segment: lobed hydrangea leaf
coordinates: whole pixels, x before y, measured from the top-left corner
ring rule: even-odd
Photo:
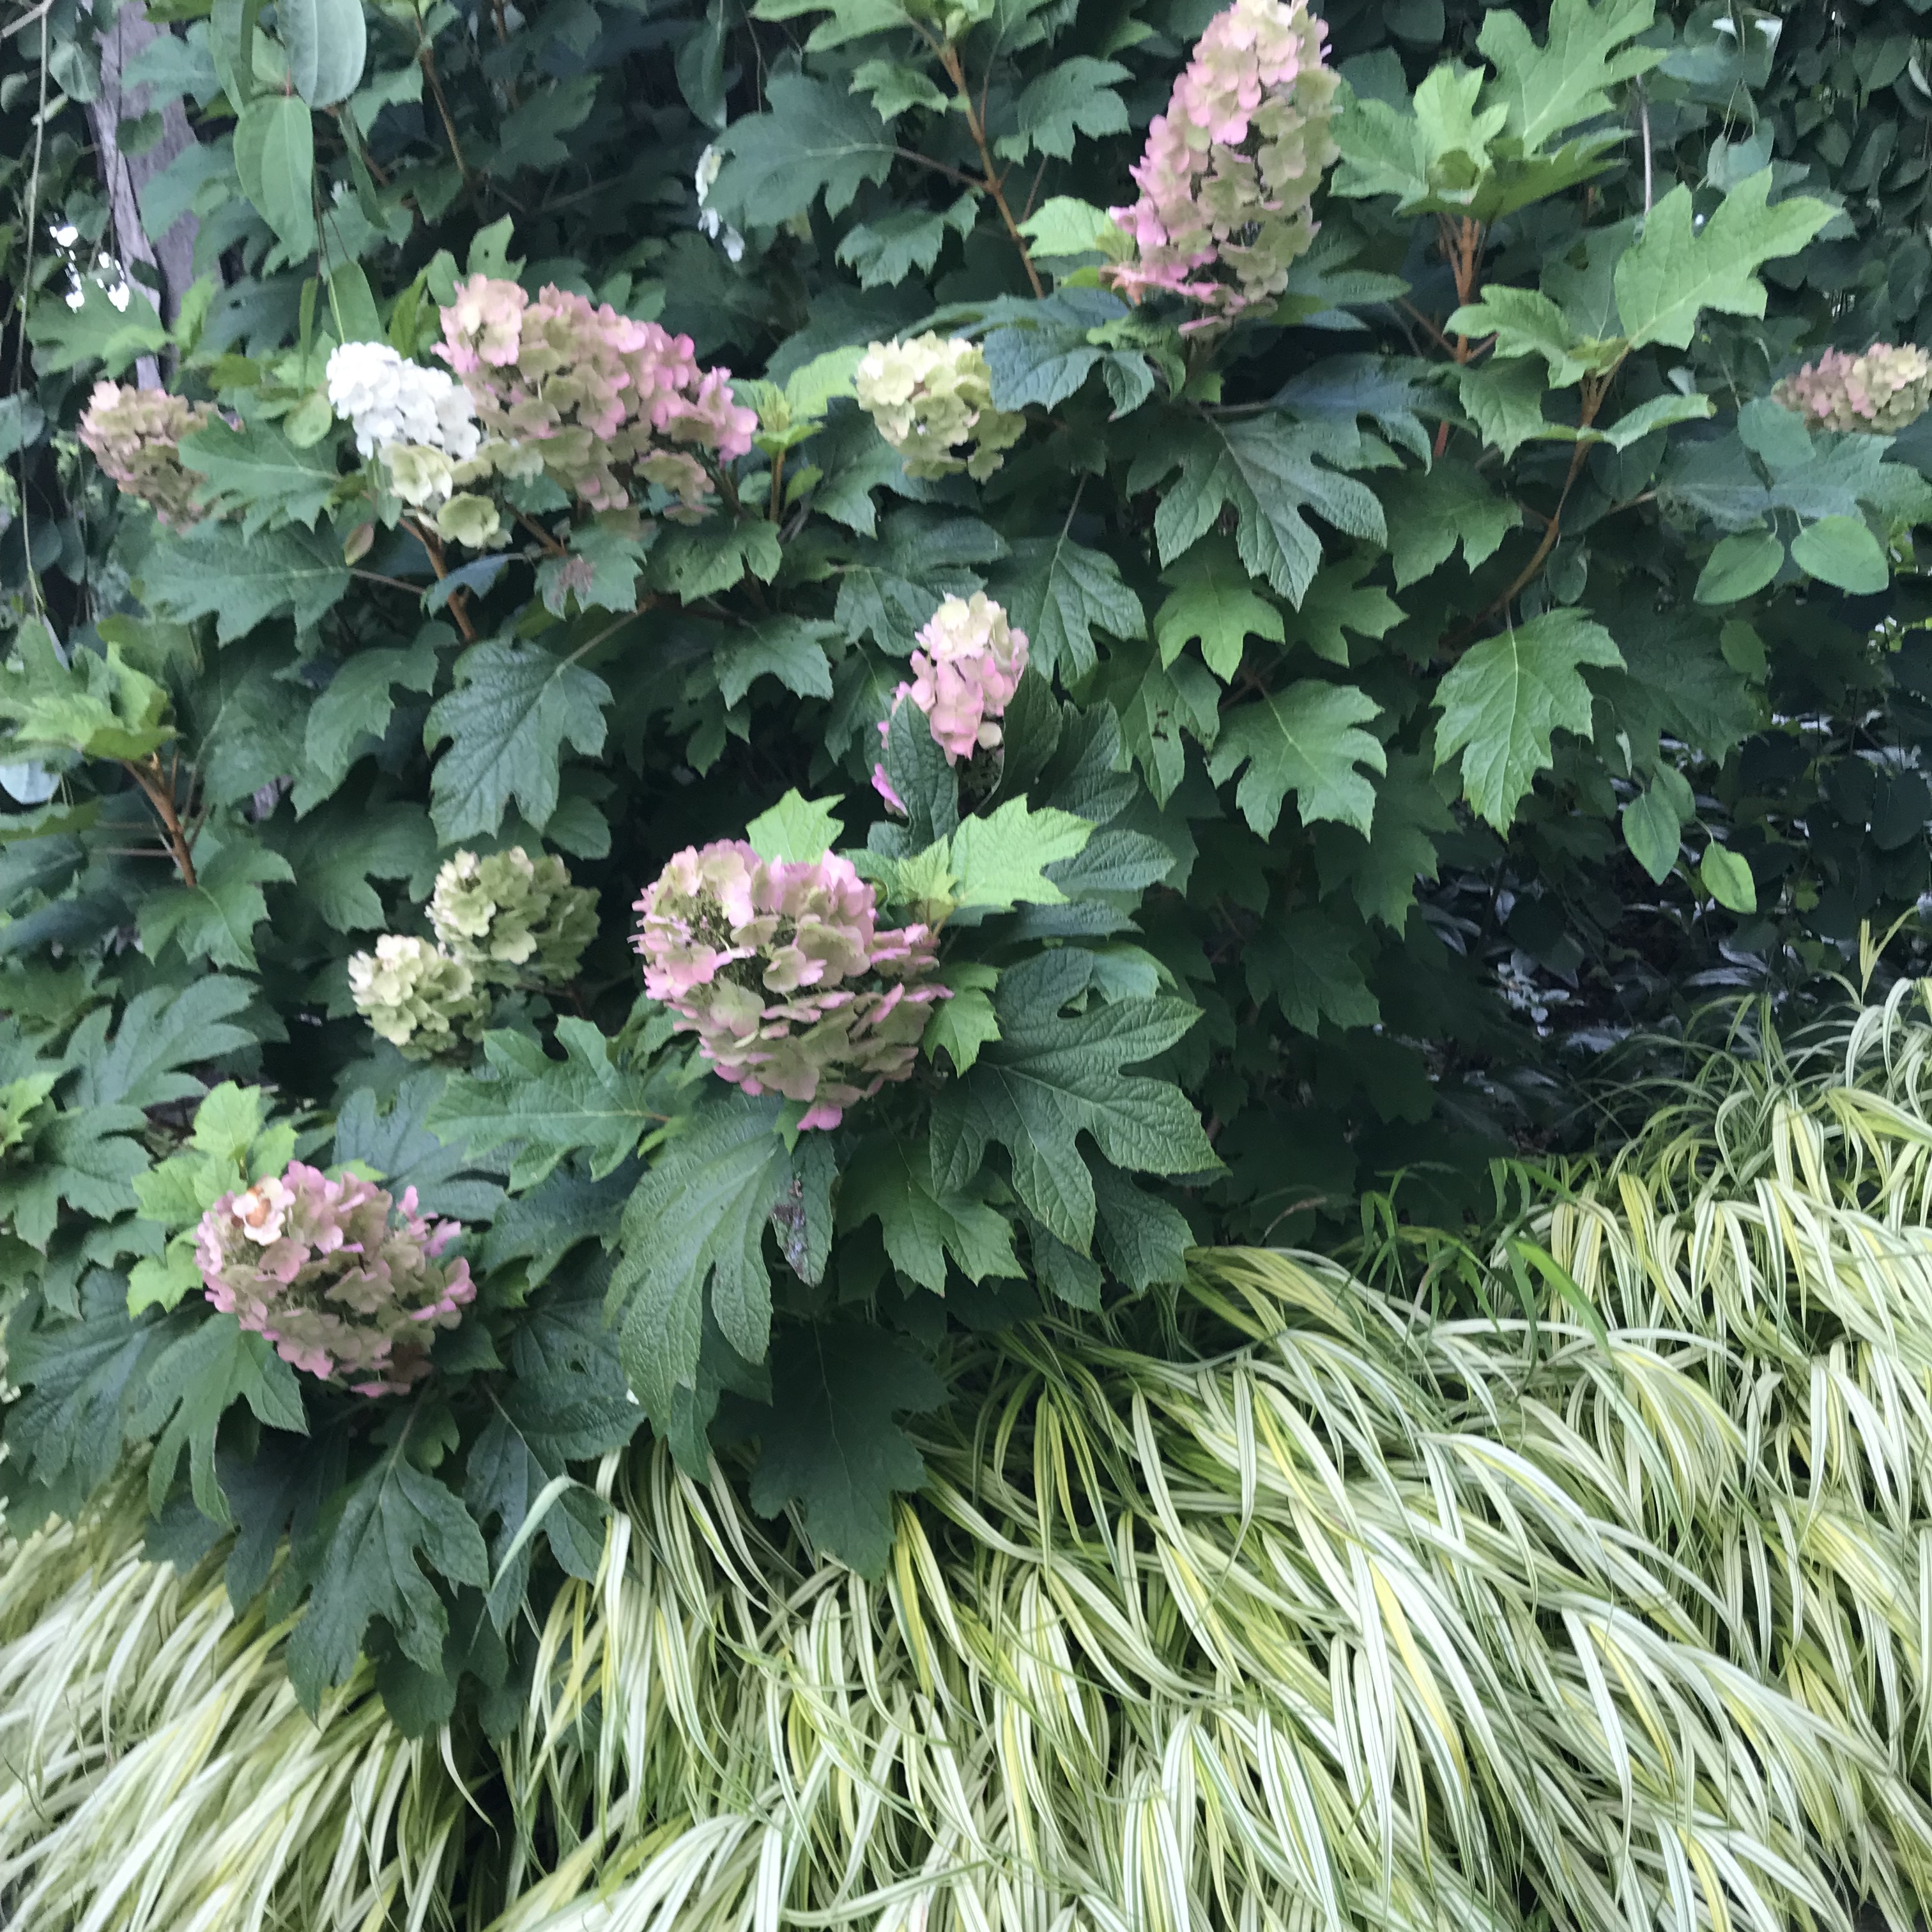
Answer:
[[[838,242],[836,259],[855,270],[862,289],[897,286],[916,269],[923,272],[933,268],[949,232],[962,238],[970,233],[977,216],[977,198],[968,193],[944,210],[902,209],[852,227]]]
[[[194,885],[176,884],[152,892],[142,901],[137,915],[143,950],[154,958],[172,941],[190,960],[205,958],[219,966],[254,972],[257,966],[253,934],[268,915],[263,885],[295,883],[296,873],[283,855],[245,838],[236,838],[202,859]]]
[[[6,742],[15,751],[68,750],[95,758],[124,760],[142,759],[176,735],[166,719],[170,700],[164,688],[124,661],[119,644],[110,642],[104,654],[77,644],[63,656],[45,623],[32,620],[20,626],[12,654],[0,666],[0,718],[7,723]]]
[[[1574,127],[1612,112],[1618,104],[1611,91],[1648,70],[1664,58],[1662,48],[1630,44],[1652,26],[1654,0],[1552,0],[1544,44],[1539,47],[1519,16],[1501,8],[1487,12],[1478,37],[1478,46],[1497,70],[1487,95],[1504,108],[1504,130],[1532,156]]]
[[[1354,931],[1318,908],[1295,905],[1272,916],[1244,952],[1244,962],[1249,989],[1257,1000],[1274,997],[1289,1027],[1314,1035],[1324,1018],[1339,1029],[1374,1026],[1382,1021],[1381,1008],[1364,977],[1360,956],[1364,935],[1358,923]]]
[[[1398,591],[1430,575],[1461,548],[1464,564],[1472,572],[1494,555],[1507,533],[1522,524],[1522,510],[1514,501],[1493,491],[1474,466],[1456,458],[1444,456],[1425,472],[1409,472],[1383,479],[1378,487],[1387,519],[1395,584]]]
[[[1018,1278],[1023,1274],[1013,1250],[1012,1225],[1003,1214],[974,1194],[943,1190],[933,1180],[927,1150],[891,1135],[873,1135],[860,1144],[843,1175],[838,1201],[838,1227],[848,1232],[874,1218],[878,1221],[889,1259],[904,1276],[937,1294],[945,1292],[949,1260],[975,1283],[990,1276]]]
[[[967,817],[951,836],[948,863],[955,878],[952,896],[957,906],[1010,911],[1017,903],[1063,904],[1066,896],[1058,885],[1045,878],[1043,868],[1074,857],[1086,848],[1095,830],[1089,821],[1051,808],[1030,808],[1024,800],[1014,799],[1001,804],[988,814]]]
[[[210,520],[187,532],[161,536],[142,566],[140,586],[151,610],[184,623],[212,615],[219,642],[231,643],[272,617],[286,616],[300,629],[314,626],[347,592],[351,580],[338,540],[328,530],[283,529],[247,537],[236,525]]]
[[[1138,598],[1122,578],[1113,557],[1076,544],[1064,532],[1057,538],[1024,539],[1016,544],[994,580],[1014,626],[1026,633],[1030,656],[1043,676],[1077,679],[1094,669],[1099,660],[1096,631],[1128,640],[1145,635],[1145,618]]]
[[[822,194],[828,214],[836,215],[850,204],[863,183],[883,182],[896,158],[896,146],[884,123],[870,106],[837,85],[797,74],[772,75],[766,88],[766,111],[733,123],[719,137],[717,145],[727,158],[708,197],[707,206],[738,229],[773,226],[806,212]]]
[[[344,1490],[323,1522],[301,1540],[293,1559],[308,1588],[305,1610],[288,1639],[289,1677],[305,1708],[314,1714],[326,1689],[344,1681],[356,1666],[371,1619],[381,1616],[404,1654],[426,1672],[440,1672],[449,1616],[434,1579],[484,1588],[490,1579],[484,1538],[474,1519],[449,1486],[409,1460],[406,1431],[395,1447]]]
[[[1359,688],[1305,680],[1225,715],[1208,769],[1216,784],[1226,782],[1246,766],[1238,790],[1238,802],[1255,831],[1264,838],[1273,832],[1286,796],[1293,792],[1304,825],[1335,819],[1369,836],[1375,801],[1375,789],[1359,768],[1384,772],[1387,758],[1381,743],[1359,727],[1379,715],[1380,706]]]
[[[1230,682],[1238,669],[1250,635],[1280,644],[1286,638],[1280,611],[1252,589],[1250,575],[1226,540],[1210,538],[1194,545],[1162,572],[1162,580],[1174,588],[1155,615],[1154,628],[1162,667],[1171,666],[1189,642],[1198,640],[1207,667],[1224,683]]]
[[[604,708],[611,700],[610,688],[596,675],[536,645],[494,638],[472,646],[456,662],[454,688],[431,707],[424,731],[424,748],[432,752],[448,740],[431,775],[430,811],[438,835],[445,844],[495,834],[513,800],[527,824],[541,832],[556,808],[560,764],[565,745],[592,758],[602,752],[605,736]]]
[[[758,677],[770,675],[796,696],[830,698],[832,694],[832,672],[826,649],[841,636],[838,625],[825,620],[788,616],[768,620],[729,633],[718,644],[713,661],[719,691],[728,707],[740,704]]]
[[[1127,131],[1130,124],[1126,107],[1114,88],[1132,77],[1130,70],[1115,61],[1076,55],[1061,60],[1028,82],[1012,104],[1012,131],[998,134],[994,150],[1002,159],[1022,160],[1034,151],[1064,160],[1071,158],[1078,136],[1096,139]]]
[[[1584,736],[1590,734],[1594,696],[1580,673],[1584,666],[1622,669],[1625,660],[1608,631],[1577,610],[1557,609],[1472,646],[1442,680],[1438,691],[1437,761],[1439,766],[1460,757],[1464,794],[1476,812],[1498,831],[1506,831],[1537,775],[1552,764],[1553,733],[1559,728]]]
[[[182,439],[179,448],[185,466],[205,479],[198,494],[205,514],[238,520],[244,538],[291,522],[310,528],[328,506],[339,480],[334,447],[328,439],[303,449],[292,445],[281,428],[272,422],[244,422],[238,429],[217,417]]]
[[[945,1385],[906,1344],[876,1326],[849,1321],[814,1324],[774,1360],[772,1407],[760,1423],[760,1451],[749,1489],[753,1508],[769,1516],[795,1504],[812,1546],[870,1577],[883,1575],[890,1550],[892,1495],[919,1488],[925,1475],[924,1460],[895,1417],[936,1409],[945,1398]]]
[[[842,801],[840,796],[807,802],[794,788],[788,790],[776,805],[750,820],[746,827],[746,838],[762,860],[815,863],[829,851],[842,830],[842,822],[834,810]]]

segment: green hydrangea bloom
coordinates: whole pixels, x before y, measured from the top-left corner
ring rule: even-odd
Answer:
[[[468,962],[422,938],[392,934],[379,938],[374,952],[356,954],[348,963],[349,979],[355,1004],[378,1036],[392,1042],[410,1059],[429,1060],[479,1036],[489,1010],[489,998]]]
[[[428,913],[441,946],[482,980],[538,980],[554,983],[572,977],[598,927],[596,895],[573,885],[562,860],[551,854],[532,860],[520,846],[485,856],[461,850],[439,872]]]

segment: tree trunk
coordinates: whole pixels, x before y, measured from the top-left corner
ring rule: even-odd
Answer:
[[[137,156],[123,153],[118,140],[118,125],[148,111],[152,90],[142,86],[124,87],[122,75],[139,52],[164,32],[147,18],[144,0],[123,0],[112,22],[100,31],[100,86],[99,97],[88,109],[111,212],[113,250],[124,268],[145,263],[158,284],[158,304],[164,320],[172,324],[194,278],[193,260],[198,225],[193,214],[183,214],[155,244],[150,241],[142,221],[138,198],[143,187],[196,140],[180,99],[170,97],[163,107],[160,137]],[[160,386],[160,370],[154,357],[142,357],[136,363],[137,380],[143,388]]]

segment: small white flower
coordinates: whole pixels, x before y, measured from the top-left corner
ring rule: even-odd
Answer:
[[[469,393],[445,370],[429,368],[406,359],[386,343],[356,342],[343,344],[332,352],[326,371],[328,398],[338,417],[352,424],[358,454],[367,458],[394,444],[409,443],[446,452],[454,462],[465,460],[476,452],[481,434]]]
[[[230,1210],[240,1224],[247,1238],[260,1246],[268,1246],[280,1238],[286,1212],[295,1198],[292,1192],[280,1178],[269,1177],[260,1181],[232,1199]]]
[[[715,146],[707,146],[699,158],[694,176],[696,197],[700,211],[698,225],[701,233],[719,242],[729,261],[736,263],[742,259],[745,247],[742,235],[707,206],[708,196],[722,168],[724,158]]]

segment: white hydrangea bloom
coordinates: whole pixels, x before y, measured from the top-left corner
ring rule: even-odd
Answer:
[[[745,246],[742,235],[707,206],[708,196],[722,166],[723,158],[715,146],[707,146],[698,159],[694,178],[697,201],[700,212],[698,224],[701,232],[719,242],[729,261],[736,263],[742,259]]]
[[[411,444],[443,451],[454,463],[466,461],[475,454],[482,436],[469,393],[446,370],[429,368],[407,360],[386,343],[356,342],[342,344],[332,352],[326,371],[328,398],[338,417],[352,424],[358,453],[366,459],[394,444]]]

